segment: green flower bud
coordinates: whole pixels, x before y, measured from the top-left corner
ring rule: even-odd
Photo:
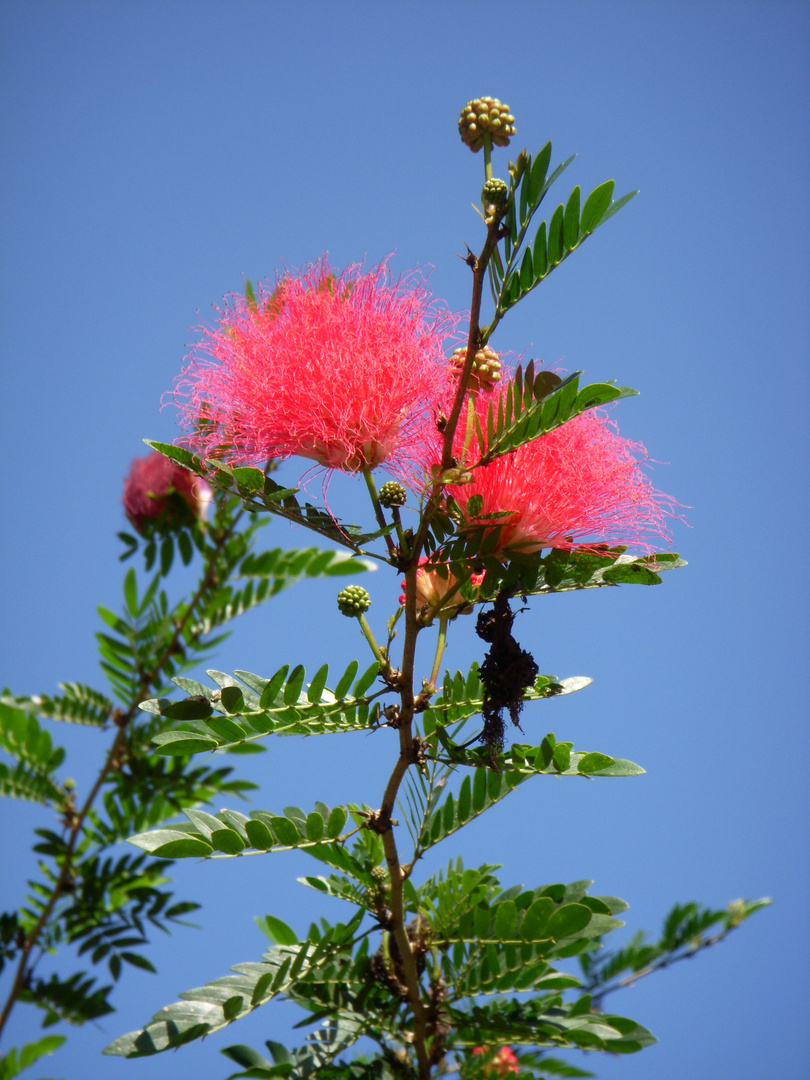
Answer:
[[[390,876],[388,869],[383,866],[376,866],[370,870],[370,875],[374,881],[380,884],[388,883]]]
[[[493,204],[498,207],[502,206],[506,203],[510,186],[505,181],[496,178],[492,178],[485,183],[482,192],[482,202],[485,204]]]
[[[488,346],[484,346],[480,351],[476,352],[471,373],[469,388],[476,391],[492,391],[501,378],[501,363],[498,354]],[[451,369],[457,377],[461,375],[466,358],[467,351],[466,347],[460,347],[453,352],[450,359]]]
[[[489,134],[493,144],[503,147],[508,145],[516,130],[514,116],[510,113],[509,108],[498,100],[490,97],[482,97],[468,102],[461,112],[458,125],[462,140],[474,152],[478,152],[484,144],[484,134]]]
[[[362,586],[351,585],[341,590],[337,597],[337,602],[340,612],[346,617],[356,617],[367,611],[370,606],[371,601],[369,593]]]
[[[378,494],[379,500],[382,506],[386,508],[400,507],[405,504],[407,497],[406,489],[399,483],[395,481],[387,481],[381,485]]]

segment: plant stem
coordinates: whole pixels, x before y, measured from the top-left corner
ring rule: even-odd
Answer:
[[[214,546],[208,554],[206,570],[199,586],[180,619],[176,621],[173,635],[158,659],[147,672],[140,672],[139,689],[127,711],[116,716],[117,731],[104,763],[82,808],[69,825],[69,837],[59,873],[41,915],[32,929],[26,936],[11,988],[0,1017],[0,1035],[30,975],[33,965],[29,965],[30,956],[62,895],[72,872],[73,859],[87,817],[104,783],[111,772],[118,768],[127,743],[127,731],[142,701],[147,699],[165,664],[175,652],[185,627],[203,598],[216,582],[216,563],[227,541],[233,533],[243,513],[240,508],[226,528],[220,531]]]
[[[492,179],[492,170],[491,157],[492,143],[490,134],[485,131],[483,138],[484,161],[485,173],[485,182]]]
[[[379,663],[382,671],[391,667],[383,654],[366,619],[364,614],[360,613],[356,617],[363,634],[370,646],[375,657]]]
[[[440,616],[438,638],[434,662],[427,690],[431,694],[435,692],[441,661],[446,645],[446,638],[448,618]]]
[[[364,466],[361,471],[367,486],[377,522],[383,529],[387,528],[389,523],[386,521],[371,472],[371,470],[368,466]],[[395,546],[390,533],[385,534],[385,540],[389,555],[393,555],[395,551]]]
[[[432,519],[441,503],[443,492],[442,475],[454,465],[453,447],[455,434],[467,393],[476,351],[481,346],[480,313],[487,265],[500,237],[498,221],[488,225],[486,241],[480,257],[470,256],[468,262],[473,272],[473,282],[467,352],[450,415],[444,431],[441,463],[423,511],[419,528],[408,550],[405,574],[405,628],[399,684],[401,704],[398,728],[400,752],[386,787],[379,816],[384,848],[391,880],[391,910],[394,936],[400,952],[410,1005],[414,1016],[413,1046],[418,1062],[420,1080],[430,1080],[431,1066],[427,1048],[427,1010],[423,999],[412,948],[405,925],[402,891],[403,869],[400,864],[391,822],[398,790],[409,767],[418,761],[417,746],[412,733],[415,704],[414,682],[416,641],[421,628],[417,618],[416,583],[418,564]],[[440,637],[442,652],[447,634],[440,621]],[[434,679],[441,660],[440,652],[434,663]]]

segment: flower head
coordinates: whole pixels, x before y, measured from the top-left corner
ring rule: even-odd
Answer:
[[[518,1059],[510,1047],[506,1046],[500,1048],[490,1063],[484,1067],[485,1074],[489,1076],[496,1076],[502,1078],[520,1071]],[[485,1054],[489,1052],[486,1048],[478,1046],[473,1049],[473,1055]]]
[[[484,346],[475,353],[470,373],[468,384],[469,389],[476,392],[481,391],[489,393],[494,390],[501,377],[502,364],[498,353],[488,346]],[[456,378],[460,377],[465,366],[467,355],[467,349],[465,345],[454,350],[450,358],[450,364],[452,375]]]
[[[274,290],[258,289],[255,297],[230,296],[217,329],[207,329],[178,383],[176,396],[186,431],[185,443],[201,457],[213,456],[260,465],[270,458],[299,454],[329,468],[353,472],[382,465],[400,475],[409,475],[424,458],[425,433],[435,421],[431,412],[447,381],[442,341],[455,329],[456,318],[432,304],[429,290],[421,278],[390,283],[385,264],[367,273],[355,266],[336,276],[324,259],[298,276],[284,275]]]
[[[485,134],[489,134],[494,145],[503,147],[508,145],[511,137],[515,132],[515,118],[510,112],[508,106],[501,103],[499,99],[488,97],[481,97],[468,102],[461,111],[458,123],[459,130],[462,140],[474,152],[478,152],[483,147]]]
[[[134,459],[124,485],[122,501],[127,516],[137,533],[144,534],[152,527],[177,528],[205,518],[212,495],[211,489],[205,481],[156,451],[142,457]]]
[[[643,470],[644,446],[622,438],[606,414],[591,410],[480,468],[472,470],[473,483],[447,489],[462,506],[473,496],[480,495],[483,504],[475,517],[480,524],[486,524],[485,514],[508,514],[496,520],[500,532],[495,551],[502,556],[510,550],[531,553],[547,548],[569,550],[576,546],[592,547],[606,543],[626,545],[651,553],[655,537],[671,539],[664,518],[673,512],[674,500],[654,490]]]
[[[430,625],[436,615],[451,619],[460,614],[466,614],[472,612],[472,605],[462,596],[457,579],[449,571],[445,577],[441,576],[437,569],[427,570],[423,568],[430,560],[423,556],[418,563],[416,585],[416,605],[422,625]],[[484,574],[471,574],[469,581],[475,590],[483,582]],[[400,603],[404,604],[406,600],[405,590],[407,582],[403,579],[401,585],[403,592],[400,596]]]

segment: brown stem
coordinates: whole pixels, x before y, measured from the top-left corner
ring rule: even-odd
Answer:
[[[408,769],[417,759],[417,749],[412,731],[415,706],[414,679],[416,641],[421,628],[417,618],[416,592],[417,570],[430,523],[441,502],[443,489],[442,474],[453,466],[453,442],[466,395],[476,351],[480,346],[480,312],[487,265],[500,237],[498,221],[489,225],[485,245],[479,257],[471,256],[467,260],[473,271],[473,283],[467,353],[451,412],[444,433],[441,464],[423,513],[418,532],[409,548],[405,579],[405,629],[399,683],[401,703],[399,722],[400,753],[385,790],[378,819],[391,882],[390,905],[393,931],[400,955],[410,1004],[414,1017],[413,1046],[417,1058],[420,1080],[430,1080],[431,1064],[427,1046],[429,1015],[422,994],[413,951],[405,923],[402,885],[407,873],[400,863],[391,821],[398,791]]]
[[[28,977],[28,960],[56,904],[63,892],[71,871],[73,854],[79,839],[84,822],[108,774],[115,768],[126,739],[125,726],[120,726],[100,773],[78,816],[71,822],[69,839],[59,875],[47,903],[34,927],[26,937],[12,987],[0,1018],[0,1035]]]
[[[111,772],[117,768],[126,743],[127,729],[137,712],[139,704],[147,698],[151,687],[155,682],[165,664],[174,653],[184,629],[199,603],[215,582],[216,562],[225,544],[234,531],[243,512],[240,508],[227,528],[222,529],[209,556],[207,569],[199,586],[182,617],[176,621],[172,638],[157,661],[148,672],[140,672],[140,688],[126,713],[119,713],[115,720],[118,730],[99,774],[79,814],[72,819],[68,827],[70,834],[60,871],[49,898],[38,920],[25,939],[12,986],[0,1017],[0,1036],[30,974],[29,958],[64,891],[72,870],[72,860],[86,819],[104,783]]]

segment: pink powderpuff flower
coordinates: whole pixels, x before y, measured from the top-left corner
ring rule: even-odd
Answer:
[[[356,265],[337,275],[323,259],[297,276],[285,274],[272,291],[259,287],[256,297],[230,296],[217,329],[207,329],[177,384],[176,397],[187,434],[183,442],[201,457],[211,456],[262,466],[269,459],[298,454],[328,468],[352,472],[381,465],[412,482],[425,473],[425,443],[448,378],[442,343],[454,330],[458,319],[432,301],[427,284],[417,277],[390,283],[385,263],[366,274]]]
[[[127,516],[135,530],[143,536],[151,526],[159,523],[173,529],[205,518],[213,495],[210,486],[202,479],[156,451],[146,456],[134,459],[124,484],[122,502]]]
[[[505,1077],[512,1073],[519,1073],[519,1063],[516,1056],[509,1046],[503,1046],[497,1053],[490,1063],[484,1068],[484,1072],[490,1076]],[[478,1046],[473,1049],[473,1055],[480,1055],[488,1052],[487,1048]]]
[[[621,437],[616,427],[603,412],[594,409],[577,416],[567,423],[472,472],[473,483],[447,488],[463,508],[470,497],[479,494],[483,501],[477,520],[487,514],[512,512],[507,516],[495,520],[500,533],[494,553],[502,557],[512,550],[531,554],[550,547],[568,551],[575,547],[594,548],[603,544],[630,546],[648,553],[655,551],[654,538],[672,541],[664,517],[674,515],[675,500],[656,491],[642,469],[645,447]]]
[[[452,619],[459,614],[469,614],[473,607],[463,597],[457,587],[458,583],[454,575],[450,573],[443,579],[436,570],[424,570],[424,565],[430,561],[424,556],[420,558],[416,584],[416,601],[419,617],[423,625],[430,625],[436,615]],[[470,575],[471,585],[476,588],[483,582],[484,573]],[[399,598],[401,605],[406,603],[406,582],[404,578],[401,583],[402,593]],[[452,591],[453,595],[447,599]]]

